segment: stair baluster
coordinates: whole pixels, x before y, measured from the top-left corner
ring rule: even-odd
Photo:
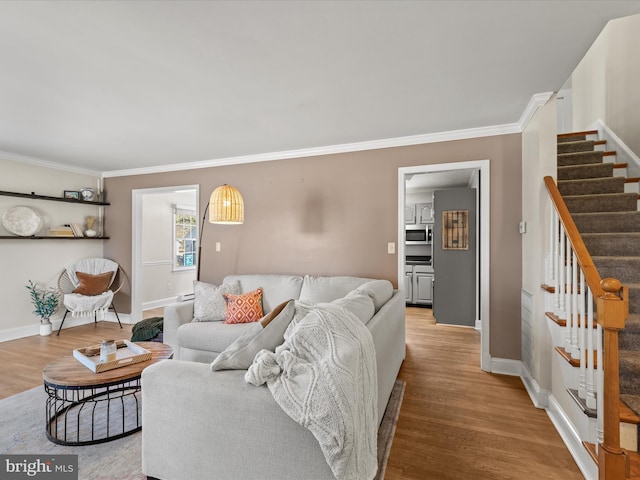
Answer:
[[[602,345],[596,341],[594,345],[594,337],[597,333],[594,328],[594,312],[593,308],[594,304],[593,295],[590,289],[587,289],[587,353],[586,357],[587,379],[587,389],[586,404],[589,409],[597,409],[596,390],[596,374],[594,364],[594,351],[598,351],[598,356],[601,356],[601,349],[596,349],[595,345]],[[599,437],[596,446],[602,440]],[[596,363],[602,365],[601,359]]]
[[[578,308],[579,328],[579,335],[578,342],[580,346],[580,368],[578,394],[581,399],[586,400],[587,394],[586,380],[587,374],[587,360],[589,356],[593,357],[593,351],[588,347],[586,339],[587,333],[587,321],[585,313],[585,284],[584,273],[580,269],[579,276],[579,289],[574,296],[576,300]],[[577,260],[574,253],[574,260],[577,266]]]
[[[593,304],[595,298],[597,309],[597,336],[595,344],[596,366],[596,392],[587,394],[592,404],[595,394],[597,414],[596,444],[600,480],[622,480],[629,477],[629,457],[620,446],[619,401],[620,396],[618,362],[618,333],[623,327],[628,314],[628,302],[619,296],[624,295],[620,282],[610,278],[602,280],[553,178],[546,176],[544,180],[551,199],[551,208],[557,212],[560,221],[558,242],[559,246],[559,278],[555,290],[564,289],[564,295],[559,296],[561,309],[566,311],[567,322],[565,348],[572,358],[580,359],[581,369],[585,366],[584,381],[581,373],[580,384],[586,384],[592,375],[587,369],[595,354],[588,344],[592,342]],[[588,291],[586,304],[590,315],[585,315],[585,299],[578,297]],[[591,326],[590,331],[578,333],[580,322],[582,330]],[[578,269],[580,269],[580,286],[578,282]]]

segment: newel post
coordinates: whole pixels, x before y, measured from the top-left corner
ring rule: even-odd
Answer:
[[[620,448],[619,405],[619,379],[618,332],[624,328],[625,321],[628,316],[628,303],[617,295],[621,288],[621,283],[617,279],[606,278],[601,281],[601,286],[605,293],[597,298],[598,323],[603,327],[603,338],[604,404],[603,418],[604,430],[604,439],[598,450],[598,458],[599,480],[619,480],[628,479],[630,475],[629,458],[625,450]]]

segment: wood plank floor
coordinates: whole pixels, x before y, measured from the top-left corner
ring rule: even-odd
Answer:
[[[386,480],[426,479],[439,480],[529,480],[534,478],[570,480],[583,478],[545,412],[533,406],[519,378],[488,374],[480,370],[480,334],[471,329],[435,325],[430,309],[407,308],[407,356],[399,376],[407,382],[402,408],[385,476]],[[42,369],[47,363],[79,346],[95,343],[104,338],[130,338],[131,325],[124,325],[121,331],[116,323],[100,322],[64,330],[58,338],[54,335],[47,337],[33,336],[0,344],[0,399],[42,384]]]
[[[516,377],[489,374],[480,370],[480,333],[472,329],[436,325],[429,309],[407,308],[406,326],[407,332],[407,357],[398,376],[406,382],[405,394],[384,480],[417,479],[450,480],[561,479],[583,479],[579,470],[545,412],[534,407],[520,379]]]

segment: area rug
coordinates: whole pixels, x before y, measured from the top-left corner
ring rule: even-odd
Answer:
[[[0,455],[14,454],[53,455],[69,454],[78,456],[78,471],[80,480],[143,480],[147,478],[142,474],[141,457],[141,432],[119,439],[96,445],[74,447],[54,444],[46,438],[44,425],[45,421],[45,406],[46,396],[43,387],[37,387],[8,398],[0,400]],[[386,466],[401,406],[405,385],[403,381],[396,380],[390,399],[378,432],[378,456],[379,470],[374,480],[383,480]]]

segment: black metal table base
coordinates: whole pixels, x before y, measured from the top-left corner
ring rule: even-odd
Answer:
[[[90,387],[74,387],[55,385],[45,383],[44,387],[48,395],[46,403],[46,434],[48,439],[56,444],[77,446],[97,444],[121,438],[141,430],[141,386],[140,377],[122,382]]]

